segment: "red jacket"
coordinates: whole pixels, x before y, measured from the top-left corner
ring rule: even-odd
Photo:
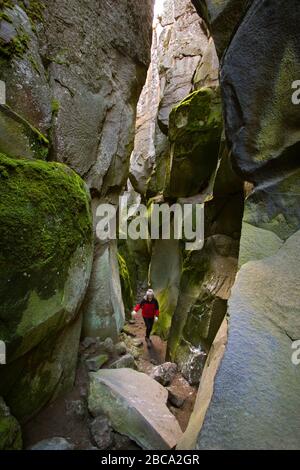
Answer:
[[[151,301],[143,299],[140,303],[135,306],[134,309],[136,312],[141,309],[142,309],[142,316],[146,318],[154,318],[154,316],[159,316],[159,306],[158,302],[154,297]]]

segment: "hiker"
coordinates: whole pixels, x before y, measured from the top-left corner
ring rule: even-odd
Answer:
[[[134,317],[139,310],[142,309],[142,315],[146,328],[146,333],[145,338],[148,348],[152,343],[150,336],[151,332],[154,322],[158,321],[159,311],[159,305],[157,300],[154,296],[154,293],[152,289],[148,289],[142,301],[134,307],[134,309],[132,312],[132,317]]]

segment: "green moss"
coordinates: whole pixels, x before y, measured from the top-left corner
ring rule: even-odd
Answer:
[[[22,450],[22,437],[20,428],[16,420],[13,417],[9,416],[7,417],[0,417],[0,450]]]
[[[170,304],[170,288],[168,287],[158,293],[157,297],[159,304],[160,309],[160,313],[158,322],[154,326],[152,332],[157,335],[161,337],[163,340],[167,340],[171,326],[172,318],[174,312],[174,308]],[[171,306],[171,311],[169,310]]]
[[[186,197],[194,195],[201,192],[208,184],[211,176],[216,169],[223,125],[221,101],[219,91],[208,88],[203,88],[192,93],[187,97],[173,109],[170,115],[169,126],[169,137],[171,145],[171,158],[167,184],[166,195],[174,197]]]
[[[12,19],[11,18],[6,12],[2,11],[0,11],[0,21],[3,20],[9,23],[12,23]]]
[[[199,295],[204,278],[209,266],[209,259],[203,250],[201,251],[197,251],[187,252],[184,259],[177,306],[173,316],[172,323],[168,340],[168,347],[167,354],[168,358],[174,361],[176,356],[176,352],[183,337],[183,332],[189,315]]]
[[[10,414],[10,410],[9,410],[1,396],[0,399],[0,450],[22,450],[22,436],[20,426],[16,419]]]
[[[128,318],[130,311],[131,311],[134,304],[134,298],[133,293],[130,276],[125,259],[122,257],[120,253],[118,253],[118,260],[120,276],[122,293],[123,301],[125,309],[126,315]]]
[[[285,146],[289,146],[294,142],[298,142],[299,138],[299,132],[298,127],[299,115],[295,110],[297,107],[292,103],[290,89],[291,89],[292,77],[299,77],[300,71],[300,65],[297,52],[292,47],[288,46],[281,61],[276,79],[273,85],[274,88],[268,105],[265,110],[261,120],[260,128],[257,133],[257,153],[255,156],[255,161],[260,163],[265,162],[273,158],[277,158],[279,154]],[[294,133],[290,132],[293,127]]]
[[[20,2],[20,5],[26,13],[32,22],[33,24],[44,21],[44,11],[45,7],[44,3],[40,0],[29,0],[29,2],[27,2],[27,7],[23,1]]]
[[[30,38],[21,25],[18,29],[17,35],[7,43],[0,39],[0,55],[7,59],[10,59],[15,56],[22,57],[28,49]],[[32,29],[35,33],[36,30],[35,25],[38,22],[43,22],[43,11],[45,7],[42,1],[30,0],[27,4],[27,7],[23,1],[18,2],[20,7],[25,11],[30,21]],[[4,20],[10,23],[13,23],[12,19],[9,13],[16,5],[10,0],[0,0],[0,8],[2,11],[0,14],[0,21]]]
[[[51,103],[51,107],[52,113],[56,114],[56,112],[57,114],[60,108],[60,104],[58,100],[54,99],[53,99]]]
[[[38,64],[32,55],[30,55],[29,58],[29,60],[34,70],[40,75],[39,65]]]
[[[4,55],[5,57],[10,58],[14,56],[22,57],[27,49],[28,49],[29,37],[25,32],[19,34],[15,37],[11,39],[10,43],[5,43],[1,38],[0,41],[0,53]]]
[[[78,247],[90,242],[92,234],[89,200],[84,184],[80,177],[64,165],[56,163],[47,163],[42,161],[16,160],[0,154],[0,295],[2,300],[0,308],[0,337],[7,338],[14,334],[30,299],[31,293],[35,291],[41,300],[51,298],[64,287],[72,255]]]

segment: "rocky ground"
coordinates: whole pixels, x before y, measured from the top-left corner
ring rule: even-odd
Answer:
[[[29,448],[37,446],[42,448],[89,449],[105,448],[120,450],[138,450],[138,446],[128,438],[114,431],[105,419],[93,418],[90,414],[88,408],[88,398],[89,370],[97,370],[99,365],[98,359],[106,360],[101,369],[112,368],[127,367],[134,368],[152,377],[157,366],[165,363],[166,343],[157,336],[152,336],[152,348],[147,348],[144,338],[144,324],[142,318],[139,314],[134,323],[127,323],[120,337],[120,341],[116,346],[109,339],[102,343],[89,338],[81,342],[75,385],[72,391],[57,399],[51,403],[34,418],[23,427],[24,447]],[[190,386],[177,370],[171,373],[171,383],[166,382],[169,395],[168,406],[170,411],[176,418],[182,431],[186,429],[196,396],[196,388]],[[162,379],[155,377],[159,382]]]

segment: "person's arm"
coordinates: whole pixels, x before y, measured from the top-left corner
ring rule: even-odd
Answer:
[[[143,299],[141,302],[137,304],[134,308],[134,311],[137,312],[143,307],[144,301]]]
[[[134,307],[132,312],[131,313],[132,318],[134,318],[137,312],[142,308],[144,302],[143,300]]]

